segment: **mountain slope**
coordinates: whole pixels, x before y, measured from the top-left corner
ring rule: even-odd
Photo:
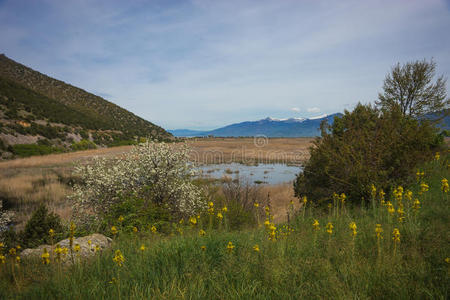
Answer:
[[[283,120],[268,118],[256,121],[248,121],[229,125],[224,127],[209,131],[175,130],[169,132],[179,137],[204,136],[229,137],[250,136],[264,135],[268,137],[311,137],[320,135],[320,125],[323,120],[327,120],[330,124],[334,121],[334,117],[341,114],[337,113],[331,115],[327,115],[315,118],[305,119],[294,119],[294,118]]]
[[[8,58],[3,53],[0,57],[0,77],[20,85],[36,93],[57,101],[90,118],[95,121],[86,128],[87,129],[117,130],[128,136],[136,135],[139,136],[150,136],[154,138],[167,138],[171,136],[163,129],[106,100],[100,97],[68,84],[40,73],[29,68]]]
[[[83,90],[42,74],[9,59],[5,55],[0,55],[0,158],[10,158],[16,156],[26,156],[92,148],[99,146],[107,146],[136,143],[139,137],[149,137],[156,140],[164,140],[173,139],[172,135],[161,128],[102,98],[89,93]]]

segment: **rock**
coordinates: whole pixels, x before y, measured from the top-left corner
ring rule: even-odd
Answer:
[[[102,251],[109,248],[112,242],[112,239],[101,234],[95,233],[94,234],[87,236],[75,238],[73,243],[74,247],[77,243],[80,247],[80,251],[78,252],[73,251],[74,259],[76,261],[81,259],[85,259],[94,256],[96,253],[95,249],[98,245]],[[21,252],[21,257],[24,258],[32,257],[37,258],[41,258],[44,248],[46,248],[48,252],[51,252],[51,257],[55,257],[55,253],[53,251],[58,243],[61,248],[65,247],[69,249],[70,247],[70,242],[68,238],[57,243],[55,243],[53,247],[50,245],[41,245],[36,248],[30,249],[26,249]],[[67,255],[62,255],[62,262],[71,262],[71,256],[70,249]],[[90,240],[91,241],[91,245],[87,242]]]
[[[10,211],[3,210],[2,204],[2,200],[0,198],[0,232],[8,230],[9,225],[10,225],[14,214]]]

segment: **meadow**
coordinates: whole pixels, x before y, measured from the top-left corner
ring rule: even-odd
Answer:
[[[77,164],[89,164],[93,157],[118,157],[130,151],[133,146],[116,147],[31,157],[0,162],[0,196],[6,208],[12,209],[15,214],[15,227],[21,230],[32,213],[42,202],[66,220],[70,219],[72,212],[72,206],[66,196],[72,192],[71,185],[77,179],[72,176],[73,167]],[[311,138],[286,139],[278,138],[261,140],[261,144],[257,144],[254,138],[201,138],[186,141],[191,150],[191,160],[202,164],[230,162],[243,162],[252,163],[256,161],[265,162],[302,163],[308,156]],[[272,195],[276,195],[274,201],[275,205],[282,206],[290,201],[292,196],[291,184],[284,184],[265,188],[272,190]],[[179,147],[182,143],[175,143],[172,147]],[[279,214],[284,215],[284,212],[276,212],[277,218]]]
[[[384,193],[374,186],[370,205],[349,206],[344,195],[334,195],[333,200],[325,208],[302,198],[298,203],[287,203],[285,209],[290,215],[289,222],[274,223],[272,208],[255,202],[253,212],[259,216],[257,225],[237,231],[229,230],[227,224],[231,221],[228,208],[211,202],[207,213],[178,221],[172,233],[162,234],[152,224],[131,230],[122,229],[120,218],[114,221],[111,235],[114,239],[111,249],[97,252],[95,259],[64,266],[53,259],[44,264],[46,258],[16,262],[5,248],[5,264],[1,264],[0,295],[5,298],[50,299],[139,299],[146,298],[169,299],[279,299],[322,298],[345,299],[351,298],[404,299],[447,299],[449,292],[450,252],[448,186],[443,179],[448,177],[448,154],[421,166],[417,173],[417,183]]]

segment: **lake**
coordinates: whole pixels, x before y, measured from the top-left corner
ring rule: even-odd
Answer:
[[[298,173],[303,171],[300,166],[281,164],[269,164],[247,165],[236,163],[230,163],[228,164],[217,164],[203,165],[199,167],[202,177],[209,178],[220,179],[224,177],[229,177],[233,179],[239,178],[240,179],[251,183],[266,184],[278,184],[293,181]]]

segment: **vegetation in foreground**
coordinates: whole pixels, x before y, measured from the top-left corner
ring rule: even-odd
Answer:
[[[421,168],[417,173],[417,183],[405,188],[398,187],[386,194],[373,186],[373,206],[353,207],[346,202],[345,194],[336,195],[325,211],[307,199],[300,199],[305,204],[286,225],[276,227],[271,221],[270,209],[254,204],[257,209],[266,212],[266,219],[261,219],[259,228],[238,231],[227,231],[228,209],[210,203],[208,211],[210,215],[185,219],[168,235],[160,234],[158,228],[151,224],[129,231],[122,228],[123,219],[116,219],[111,234],[114,238],[112,249],[99,252],[93,260],[77,262],[71,267],[56,262],[54,252],[49,258],[43,252],[42,261],[17,261],[15,252],[20,250],[2,249],[0,292],[4,298],[63,299],[132,298],[136,299],[149,298],[248,298],[268,299],[277,298],[446,298],[448,294],[450,266],[448,188],[448,155],[442,155]],[[220,226],[212,226],[211,219]]]

